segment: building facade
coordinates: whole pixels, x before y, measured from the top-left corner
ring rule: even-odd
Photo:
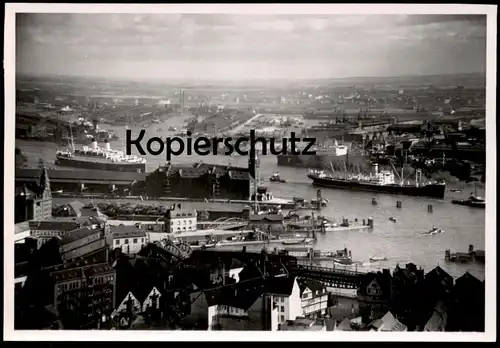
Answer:
[[[319,282],[312,280],[299,280],[299,285],[301,292],[301,300],[303,315],[306,316],[320,316],[325,315],[328,307],[328,293],[325,285]]]
[[[50,273],[54,286],[54,305],[62,316],[70,323],[71,328],[75,329],[80,328],[91,328],[96,327],[99,320],[105,315],[110,316],[115,306],[116,272],[108,263],[103,263],[92,265],[82,265],[70,268],[58,270],[57,268]]]
[[[131,255],[139,253],[146,243],[146,232],[138,229],[133,226],[126,226],[127,227],[132,227],[132,229],[124,230],[123,228],[124,226],[119,226],[111,229],[112,233],[112,249],[121,249],[122,252],[126,254]]]
[[[196,210],[192,209],[185,205],[181,203],[173,204],[165,216],[164,225],[164,231],[170,233],[177,233],[195,231],[197,230],[197,214]]]

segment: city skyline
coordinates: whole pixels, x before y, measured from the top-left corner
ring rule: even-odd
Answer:
[[[167,14],[142,15],[124,14],[18,14],[16,22],[16,65],[18,74],[65,75],[111,78],[129,78],[143,80],[181,79],[218,80],[312,79],[321,78],[374,77],[446,74],[486,73],[486,15],[378,15],[358,16],[336,15],[224,15],[202,14],[195,15]]]

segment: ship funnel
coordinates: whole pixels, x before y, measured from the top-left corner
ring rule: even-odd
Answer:
[[[109,142],[106,138],[105,143],[105,147],[106,151],[110,151],[111,149],[111,147]]]
[[[93,137],[91,141],[91,146],[92,150],[96,150],[98,149],[98,145],[96,140]]]

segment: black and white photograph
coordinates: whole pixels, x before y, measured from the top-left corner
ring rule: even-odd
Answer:
[[[4,210],[5,339],[30,340],[295,340],[324,341],[353,340],[487,341],[496,339],[496,5],[203,5],[7,4],[5,22]],[[112,331],[148,331],[146,335]],[[322,331],[306,337],[304,331]]]

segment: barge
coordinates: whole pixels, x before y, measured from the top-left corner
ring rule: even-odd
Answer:
[[[453,204],[466,206],[476,208],[480,208],[485,209],[486,205],[485,199],[481,197],[476,197],[475,195],[471,194],[471,196],[466,200],[452,200],[451,203]]]

